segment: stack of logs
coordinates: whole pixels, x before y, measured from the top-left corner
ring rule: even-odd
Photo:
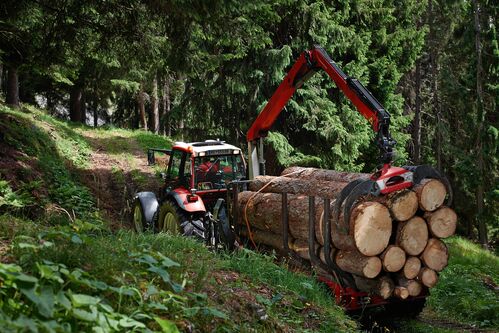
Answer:
[[[403,299],[422,294],[424,287],[431,288],[438,282],[438,274],[448,263],[448,251],[446,245],[440,240],[454,234],[458,217],[452,209],[443,205],[447,194],[445,186],[437,179],[424,179],[410,189],[395,192],[385,196],[363,198],[354,205],[348,226],[345,226],[341,215],[338,224],[331,222],[331,260],[343,271],[351,274],[358,290],[381,296],[386,299],[393,296]],[[249,190],[239,194],[239,221],[241,234],[247,236],[251,232],[253,241],[279,250],[283,249],[281,206],[283,192],[288,193],[289,248],[303,258],[310,260],[308,242],[308,228],[309,196],[315,196],[315,254],[326,264],[324,246],[324,202],[320,198],[331,198],[331,213],[334,206],[334,199],[347,184],[356,179],[370,177],[366,174],[348,173],[309,168],[292,167],[285,170],[280,177],[260,176],[250,183]],[[328,274],[319,269],[318,274]]]

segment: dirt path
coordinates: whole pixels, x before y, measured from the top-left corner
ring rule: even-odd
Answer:
[[[81,132],[91,146],[93,151],[90,157],[90,166],[83,171],[82,180],[91,190],[95,197],[98,208],[104,213],[104,217],[109,220],[112,229],[125,228],[131,228],[130,213],[133,198],[136,193],[143,190],[155,191],[159,186],[160,180],[155,174],[153,169],[148,166],[146,155],[135,139],[110,132],[98,132],[90,130],[85,130]]]

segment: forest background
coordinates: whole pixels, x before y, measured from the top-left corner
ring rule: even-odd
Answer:
[[[459,233],[487,245],[494,245],[499,236],[499,176],[497,150],[499,135],[497,120],[499,53],[496,28],[498,2],[486,0],[447,0],[425,1],[366,0],[320,1],[299,0],[253,1],[149,1],[5,0],[0,5],[0,67],[1,89],[7,103],[15,106],[21,103],[38,104],[54,115],[90,125],[140,128],[187,141],[217,138],[246,147],[245,133],[300,53],[316,44],[321,44],[347,74],[359,78],[392,115],[391,133],[398,140],[396,165],[432,164],[449,177],[455,193],[455,207],[461,217]],[[319,73],[297,92],[266,139],[276,159],[267,158],[275,170],[293,164],[341,170],[373,172],[378,162],[373,130],[326,76]]]

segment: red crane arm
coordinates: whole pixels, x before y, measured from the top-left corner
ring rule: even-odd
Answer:
[[[308,79],[319,70],[324,70],[335,83],[337,86],[356,107],[361,114],[366,118],[378,134],[377,142],[382,150],[382,159],[384,163],[390,163],[392,156],[392,148],[395,142],[391,137],[388,130],[390,121],[390,116],[372,94],[356,79],[348,76],[336,65],[323,48],[319,46],[316,46],[311,50],[303,52],[288,73],[262,111],[258,116],[247,133],[247,141],[251,142],[263,137],[265,137],[282,110],[297,89],[299,89],[304,83]]]

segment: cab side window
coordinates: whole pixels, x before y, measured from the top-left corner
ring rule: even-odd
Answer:
[[[170,158],[170,163],[168,171],[168,174],[169,178],[173,179],[178,178],[181,168],[182,158],[183,152],[182,152],[178,150],[174,150]]]

